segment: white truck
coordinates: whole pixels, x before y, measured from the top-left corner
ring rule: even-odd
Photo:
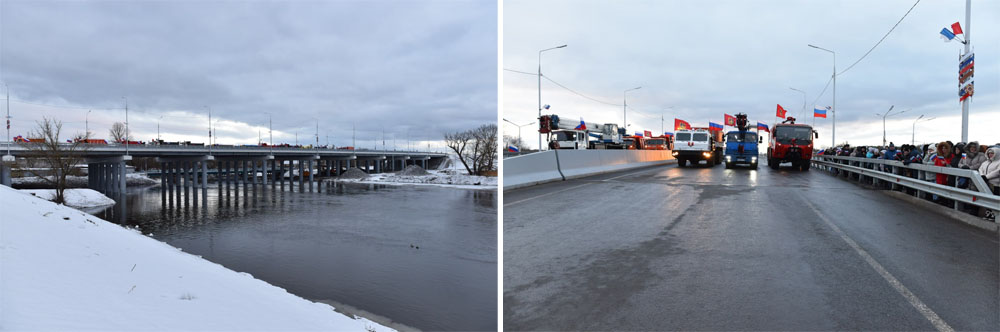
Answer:
[[[680,130],[675,133],[673,155],[676,160],[679,167],[685,167],[687,162],[690,161],[692,165],[697,165],[701,160],[705,160],[708,167],[712,167],[716,164],[721,164],[725,145],[722,136],[722,131],[713,131],[706,128],[693,128],[690,130]]]
[[[548,134],[548,145],[550,149],[619,149],[623,148],[622,139],[623,134],[617,124],[609,123],[605,124],[589,123],[582,121],[576,122],[560,121],[559,115],[543,115],[539,120],[539,133]]]

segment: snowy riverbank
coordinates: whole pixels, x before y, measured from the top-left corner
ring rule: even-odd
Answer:
[[[367,176],[347,177],[336,178],[334,181],[374,184],[411,185],[429,185],[469,189],[496,189],[498,181],[497,177],[476,176],[465,174],[451,170],[431,170],[425,171],[416,167],[417,171],[412,169],[414,166],[410,166],[405,170],[400,172],[367,174]]]
[[[64,204],[67,206],[80,209],[83,208],[89,208],[107,206],[115,204],[114,200],[95,190],[89,189],[66,189],[64,192]],[[56,189],[25,189],[19,191],[50,201],[55,197]]]
[[[12,179],[12,186],[19,189],[49,189],[54,188],[43,180],[36,177],[21,177]],[[130,173],[126,175],[126,185],[130,187],[141,186],[146,186],[159,184],[159,181],[151,178],[141,173]],[[88,176],[67,176],[67,188],[86,188],[88,185]]]
[[[4,214],[0,222],[0,327],[7,330],[264,330],[392,331],[365,318],[354,318],[335,312],[331,306],[305,300],[244,273],[238,273],[133,231],[65,206],[58,205],[0,185],[0,209]]]

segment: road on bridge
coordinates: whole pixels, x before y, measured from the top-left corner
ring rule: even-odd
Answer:
[[[996,233],[969,226],[919,206],[829,175],[822,170],[800,171],[767,169],[681,168],[671,165],[607,174],[513,190],[504,191],[503,296],[505,330],[855,330],[1000,330],[1000,244]]]

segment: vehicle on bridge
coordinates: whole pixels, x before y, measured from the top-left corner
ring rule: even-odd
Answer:
[[[664,135],[659,136],[651,137],[642,137],[642,149],[649,150],[670,150],[670,141],[668,137]]]
[[[813,150],[813,139],[818,138],[818,134],[811,126],[804,124],[795,124],[795,117],[789,117],[780,124],[775,124],[771,132],[767,154],[769,167],[775,170],[779,169],[780,163],[787,162],[791,162],[793,167],[807,172],[810,167]]]
[[[726,133],[725,162],[725,168],[730,169],[737,165],[748,165],[753,169],[758,169],[758,156],[759,154],[758,143],[762,143],[762,139],[758,137],[758,133],[748,130],[748,125],[747,114],[741,113],[735,115],[737,130]]]
[[[617,124],[609,123],[605,124],[587,123],[581,119],[579,123],[568,123],[560,121],[560,116],[554,115],[544,115],[539,118],[539,133],[548,134],[549,149],[621,149],[625,147],[623,140],[624,133]]]
[[[713,167],[714,165],[722,162],[723,154],[724,140],[722,131],[717,130],[713,130],[703,128],[693,128],[689,130],[680,130],[675,133],[675,145],[672,154],[677,161],[679,167],[684,167],[689,160],[694,165],[698,164],[700,160],[705,160],[708,167]]]

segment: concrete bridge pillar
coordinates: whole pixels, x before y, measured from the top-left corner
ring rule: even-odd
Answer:
[[[278,160],[277,163],[277,168],[278,174],[276,174],[277,178],[278,183],[279,181],[280,187],[283,191],[284,189],[285,179],[284,175],[285,169],[284,160]]]
[[[181,186],[183,189],[183,193],[185,204],[186,206],[189,202],[189,197],[190,193],[189,186],[190,185],[189,180],[189,173],[188,169],[189,167],[189,163],[185,161],[180,163],[181,169],[180,173],[181,177],[181,182],[182,180]]]
[[[309,191],[312,192],[313,190],[314,173],[313,168],[313,160],[308,160],[307,164],[308,168],[309,176],[308,177],[309,185],[308,183]]]
[[[208,183],[207,179],[208,171],[208,161],[203,161],[200,163],[201,169],[201,180],[202,192],[203,200],[207,201],[207,193]]]
[[[258,168],[256,160],[251,160],[250,162],[249,160],[251,167],[251,181],[252,185],[256,186],[258,183],[257,172]]]
[[[298,163],[298,173],[299,187],[301,193],[304,189],[303,184],[304,186],[304,166],[301,160],[299,160]]]
[[[0,185],[4,185],[10,187],[12,182],[11,169],[14,163],[15,159],[12,155],[4,155],[2,158],[2,162],[0,162]]]
[[[268,180],[269,174],[268,175],[269,165],[269,160],[266,159],[261,162],[262,170],[262,182],[263,186],[268,184]]]

